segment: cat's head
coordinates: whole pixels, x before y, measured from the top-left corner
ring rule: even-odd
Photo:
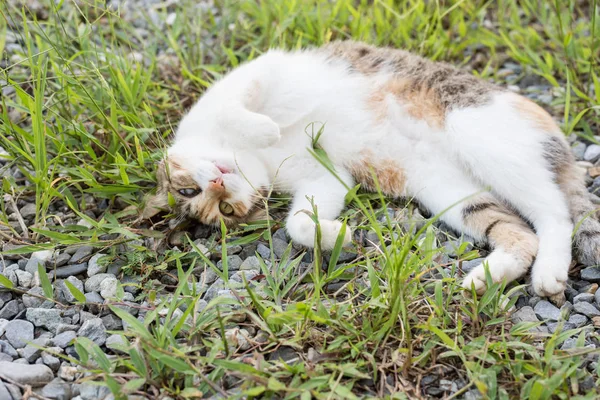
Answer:
[[[176,213],[209,225],[220,225],[221,219],[229,226],[266,217],[262,208],[262,195],[269,182],[265,168],[257,159],[248,154],[238,154],[211,146],[203,146],[199,148],[192,143],[171,148],[166,158],[157,166],[157,193],[147,199],[143,213],[143,218],[150,218],[162,210],[174,209]]]

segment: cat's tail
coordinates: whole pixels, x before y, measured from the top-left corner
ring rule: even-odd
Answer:
[[[574,226],[574,252],[580,262],[585,265],[589,265],[600,264],[600,222],[598,219],[598,208],[592,203],[585,185],[584,177],[585,173],[581,167],[577,166],[569,150],[569,159],[556,173],[557,181],[567,198],[571,216]]]

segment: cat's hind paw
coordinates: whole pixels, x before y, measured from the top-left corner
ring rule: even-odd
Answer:
[[[568,276],[569,264],[565,264],[554,258],[546,257],[538,257],[532,269],[532,285],[536,294],[541,297],[551,297],[551,298],[564,292],[566,288]]]

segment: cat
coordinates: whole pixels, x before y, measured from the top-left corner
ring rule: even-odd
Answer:
[[[315,225],[310,215],[315,204],[322,232],[321,247],[332,249],[343,225],[337,218],[344,207],[345,194],[358,182],[366,191],[380,189],[386,196],[413,198],[432,213],[444,212],[441,219],[452,228],[494,248],[486,259],[493,281],[519,279],[532,267],[532,286],[538,296],[561,296],[565,290],[572,256],[571,237],[576,225],[573,244],[580,261],[588,265],[600,262],[600,226],[585,188],[583,171],[577,165],[561,130],[549,114],[532,101],[476,77],[449,64],[431,61],[399,49],[379,48],[355,41],[338,41],[317,48],[287,52],[274,49],[238,67],[213,84],[180,122],[174,141],[157,171],[158,190],[148,201],[143,215],[147,218],[168,207],[169,193],[175,198],[177,212],[215,226],[222,221],[231,226],[260,216],[260,203],[270,187],[293,196],[285,227],[293,241],[312,248],[315,240]],[[324,128],[318,142],[335,167],[337,178],[308,152],[319,126]],[[483,263],[466,275],[462,286],[483,293],[487,287]],[[341,233],[345,244],[351,242],[350,228]]]

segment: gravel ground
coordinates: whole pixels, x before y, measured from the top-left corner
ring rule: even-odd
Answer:
[[[23,256],[3,256],[0,260],[0,272],[18,287],[18,292],[0,291],[0,372],[5,379],[0,381],[0,399],[21,399],[26,385],[33,386],[35,394],[54,399],[74,399],[91,400],[112,398],[108,388],[89,383],[80,383],[86,372],[56,356],[61,353],[76,358],[73,339],[84,335],[109,353],[124,339],[110,332],[123,329],[123,322],[104,305],[116,299],[119,282],[126,284],[120,305],[143,322],[147,304],[135,300],[140,288],[136,284],[136,276],[124,276],[123,263],[103,260],[104,254],[89,246],[73,246],[57,251],[49,250],[39,251]],[[535,330],[551,333],[558,329],[589,327],[585,347],[600,348],[600,343],[588,334],[600,328],[600,269],[577,267],[573,269],[566,294],[567,302],[560,308],[530,292],[521,294],[511,318],[515,322],[544,322]],[[261,241],[251,244],[228,247],[230,280],[241,284],[243,275],[249,280],[260,274],[256,251],[264,258],[271,257],[268,245]],[[521,93],[541,104],[549,105],[559,90],[543,83],[535,76],[517,80],[521,73],[519,65],[507,61],[501,70],[510,90]],[[593,200],[600,200],[593,193],[600,189],[600,146],[572,136],[570,140],[573,151],[581,166],[588,169],[588,187]],[[235,297],[212,270],[197,270],[196,274],[199,282],[196,288],[204,293],[199,309],[216,296]],[[33,223],[35,206],[31,199],[21,198],[15,204],[5,198],[5,205],[12,226],[19,231]],[[198,225],[191,230],[196,245],[220,266],[220,248],[214,248],[215,231]],[[227,326],[226,339],[243,348],[248,338],[259,341],[266,334],[244,325],[241,320],[238,326]],[[429,396],[455,392],[465,383],[445,380],[431,374],[423,384]],[[55,280],[53,286],[57,303],[46,301],[37,270],[40,263]],[[64,205],[54,204],[49,210],[66,224],[86,224]],[[288,245],[288,238],[283,230],[277,230],[273,241],[275,256],[280,258]],[[90,196],[87,200],[89,217],[99,218],[107,204]],[[23,179],[23,174],[0,158],[0,175]],[[85,294],[87,305],[74,305],[76,301],[64,282],[69,282]],[[125,18],[130,18],[140,30],[148,29],[143,19],[135,18],[136,13],[123,2]],[[122,254],[135,252],[135,245],[153,247],[152,238],[145,242],[122,245],[118,251]],[[15,35],[8,32],[6,49],[10,54],[21,51]],[[582,367],[594,371],[598,364],[598,355],[589,355]],[[176,283],[169,277],[178,275],[176,271],[170,271],[157,283],[164,287]],[[183,246],[183,233],[176,233],[170,237],[170,246]],[[455,259],[452,249],[457,242],[445,241],[448,263]],[[276,356],[290,360],[297,355],[290,349],[282,348]],[[467,271],[479,263],[479,259],[461,263],[463,271]],[[580,383],[581,392],[591,389],[594,383],[591,378]],[[478,391],[472,390],[463,395],[465,399],[479,398]],[[563,349],[575,346],[575,337],[561,344]],[[344,253],[340,261],[348,262],[355,256],[351,253]],[[2,251],[13,249],[15,245],[4,242]],[[9,86],[3,89],[3,96],[13,95]],[[311,261],[308,255],[304,261],[307,267]],[[168,56],[168,49],[163,49],[163,54]],[[392,209],[396,216],[401,211]]]

